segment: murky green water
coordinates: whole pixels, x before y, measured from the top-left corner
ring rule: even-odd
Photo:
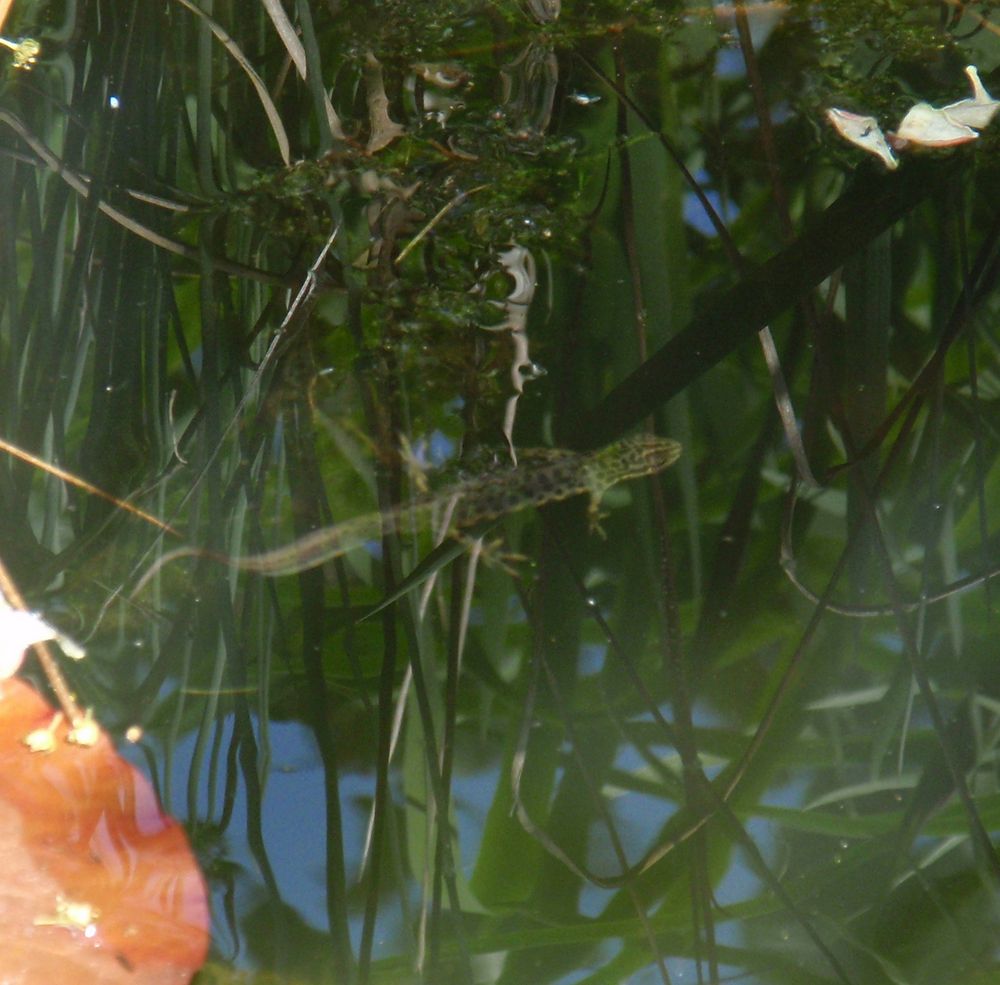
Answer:
[[[18,0],[3,32],[42,43],[30,73],[0,51],[0,436],[169,524],[169,531],[8,454],[0,460],[0,555],[35,610],[88,647],[88,660],[67,668],[74,689],[115,737],[141,724],[143,740],[122,750],[152,776],[165,807],[184,823],[211,890],[213,953],[199,981],[358,983],[992,982],[997,971],[1000,691],[990,573],[996,565],[998,133],[990,92],[1000,92],[1000,20],[990,6],[946,3],[380,3],[34,4]],[[670,470],[613,486],[597,533],[581,497],[454,530],[448,490],[493,470],[551,468],[540,448],[591,451],[638,429],[674,438],[685,450]],[[246,557],[382,509],[386,530],[320,567],[269,579],[203,557],[173,561],[132,594],[158,555],[186,544],[216,556]]]

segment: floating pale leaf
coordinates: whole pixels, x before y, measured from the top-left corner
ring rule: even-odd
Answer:
[[[943,107],[942,112],[957,124],[980,129],[987,127],[1000,106],[1000,102],[993,99],[982,84],[976,66],[970,65],[964,69],[973,90],[973,97]]]
[[[889,139],[897,150],[908,144],[930,147],[942,147],[955,146],[977,139],[978,135],[971,127],[955,121],[944,110],[936,109],[928,104],[922,102],[914,105],[905,116],[894,134],[889,134]]]
[[[4,608],[0,608],[0,679],[9,678],[18,670],[23,660],[25,650],[34,643],[53,639],[57,632],[36,614],[28,611]]]
[[[875,118],[852,113],[838,108],[830,108],[826,114],[827,118],[842,137],[862,149],[879,157],[889,170],[895,170],[898,166],[898,162]]]
[[[22,739],[50,724],[54,712],[26,682],[13,678],[5,682],[0,707],[0,854],[4,875],[0,891],[0,979],[25,985],[86,982],[90,985],[183,985],[204,961],[208,940],[208,904],[204,883],[181,827],[161,812],[147,779],[118,756],[110,740],[101,732],[91,748],[66,744],[67,723],[56,726],[51,752],[31,752]]]
[[[9,607],[6,601],[0,595],[0,679],[5,679],[13,675],[20,667],[26,648],[36,643],[51,640],[57,641],[68,655],[76,659],[82,658],[86,653],[81,647],[43,620],[38,614]]]

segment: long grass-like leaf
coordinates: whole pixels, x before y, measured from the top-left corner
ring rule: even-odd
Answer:
[[[176,0],[183,6],[205,22],[210,28],[212,32],[245,73],[258,96],[275,138],[281,158],[287,167],[291,162],[289,141],[279,113],[265,85],[259,75],[233,39],[218,22],[190,0]]]

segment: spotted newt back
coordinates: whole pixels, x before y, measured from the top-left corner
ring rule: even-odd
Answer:
[[[600,501],[607,490],[619,482],[657,473],[674,463],[682,452],[679,442],[651,435],[640,435],[619,440],[595,452],[580,453],[552,449],[526,454],[520,467],[487,473],[382,513],[377,511],[311,532],[284,547],[240,558],[231,558],[188,546],[164,554],[138,583],[136,594],[164,564],[184,556],[209,556],[237,568],[274,577],[298,573],[329,561],[380,537],[387,530],[399,530],[406,522],[425,527],[442,508],[452,508],[448,531],[457,534],[470,527],[531,507],[587,494],[592,525],[596,524]]]

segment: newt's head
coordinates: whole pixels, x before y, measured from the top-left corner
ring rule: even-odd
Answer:
[[[595,454],[595,462],[598,474],[606,486],[622,481],[657,473],[671,465],[679,458],[682,449],[680,444],[674,440],[647,434],[643,434],[625,438],[611,444]]]

